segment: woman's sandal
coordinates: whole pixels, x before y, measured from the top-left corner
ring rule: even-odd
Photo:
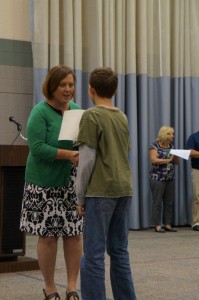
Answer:
[[[79,300],[79,296],[76,291],[72,291],[70,292],[66,292],[66,299],[64,300]]]
[[[43,292],[45,296],[45,299],[43,300],[49,300],[53,298],[55,298],[55,300],[60,300],[60,297],[58,293],[57,292],[47,295],[45,289],[43,289]]]

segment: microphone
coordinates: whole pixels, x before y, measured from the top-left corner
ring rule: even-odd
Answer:
[[[22,128],[22,125],[18,122],[15,120],[13,116],[11,116],[10,118],[9,116],[9,121],[15,123],[17,126],[18,131],[21,132]]]

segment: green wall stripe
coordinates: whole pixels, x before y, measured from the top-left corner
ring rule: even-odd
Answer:
[[[16,66],[23,67],[33,67],[33,63],[32,52],[31,42],[21,41],[12,40],[6,39],[0,39],[0,65]]]

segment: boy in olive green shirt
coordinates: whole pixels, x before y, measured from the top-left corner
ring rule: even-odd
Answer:
[[[130,267],[128,249],[128,214],[132,193],[132,176],[128,157],[128,153],[130,145],[129,138],[128,122],[125,114],[112,104],[111,100],[117,89],[118,79],[116,73],[109,68],[97,68],[91,74],[89,80],[89,95],[95,107],[85,111],[81,120],[77,142],[79,146],[79,163],[77,177],[76,189],[78,200],[78,211],[80,215],[85,217],[84,242],[84,255],[81,260],[81,291],[83,300],[90,300],[94,299],[101,300],[106,300],[105,281],[105,277],[104,254],[106,249],[110,257],[110,271],[112,288],[114,299],[136,300],[136,297]]]

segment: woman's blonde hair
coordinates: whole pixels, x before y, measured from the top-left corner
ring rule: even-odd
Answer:
[[[161,142],[167,141],[168,137],[168,134],[173,133],[174,133],[174,128],[169,126],[162,126],[159,131],[158,135],[156,139],[156,141]]]

